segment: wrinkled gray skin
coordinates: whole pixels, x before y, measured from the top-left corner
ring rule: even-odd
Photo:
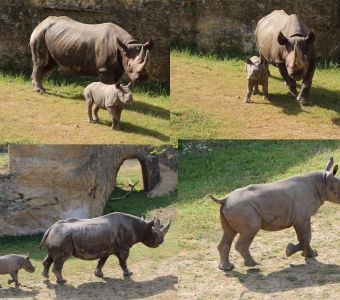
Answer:
[[[79,75],[94,76],[100,75],[100,81],[110,84],[118,82],[125,72],[133,82],[144,82],[148,79],[150,59],[150,51],[153,45],[152,39],[143,44],[139,44],[130,34],[120,27],[112,23],[94,24],[85,24],[77,22],[65,16],[60,17],[50,16],[40,23],[33,31],[30,38],[30,47],[32,55],[33,68],[32,77],[32,85],[36,91],[43,93],[42,79],[44,75],[54,67],[57,66],[65,72]]]
[[[23,268],[26,272],[32,273],[35,271],[35,267],[31,263],[29,255],[27,257],[17,256],[19,255],[9,254],[11,255],[0,256],[0,274],[8,274],[13,278],[8,280],[8,284],[15,283],[15,286],[19,286],[18,277],[18,271]]]
[[[307,27],[295,14],[289,15],[284,10],[275,10],[270,14],[261,19],[258,23],[255,31],[257,47],[261,57],[264,57],[268,63],[270,63],[279,68],[281,75],[285,81],[289,90],[288,94],[295,97],[304,105],[310,105],[311,101],[308,98],[316,65],[316,57],[314,44],[315,40],[315,33]],[[303,80],[302,87],[299,95],[296,88],[296,81]]]
[[[293,226],[296,232],[298,241],[296,245],[289,243],[286,249],[286,255],[290,256],[298,251],[302,251],[302,256],[309,257],[313,257],[317,256],[317,252],[311,248],[310,244],[311,240],[311,218],[317,211],[322,204],[326,201],[340,204],[340,179],[335,176],[338,168],[337,164],[331,172],[330,169],[333,162],[332,158],[327,165],[325,171],[319,172],[313,172],[302,175],[293,176],[273,183],[263,184],[254,184],[234,191],[222,199],[218,199],[211,195],[208,195],[216,202],[221,204],[220,213],[221,224],[223,229],[223,235],[218,247],[220,258],[219,269],[226,271],[232,270],[234,266],[229,260],[229,253],[232,242],[237,233],[240,235],[235,247],[244,259],[244,265],[251,267],[257,265],[249,252],[249,248],[255,236],[260,229],[268,231],[275,231],[285,229]]]
[[[72,256],[85,260],[99,260],[94,274],[99,277],[103,276],[102,268],[110,255],[116,255],[125,277],[133,275],[128,269],[126,261],[129,255],[130,248],[135,244],[140,242],[148,247],[155,248],[162,244],[165,236],[169,229],[171,221],[165,226],[161,225],[159,219],[154,219],[148,222],[140,218],[127,214],[115,212],[107,215],[91,219],[71,219],[58,221],[47,230],[40,245],[46,247],[48,254],[42,263],[44,268],[42,275],[47,278],[49,277],[49,268],[54,262],[53,271],[57,279],[57,283],[62,284],[66,282],[62,276],[62,270],[64,262]]]
[[[112,119],[112,129],[119,129],[119,123],[122,111],[124,107],[133,101],[131,89],[131,83],[125,86],[118,83],[110,85],[99,82],[93,82],[86,87],[83,93],[86,101],[88,119],[89,123],[98,122],[99,120],[98,113],[99,109],[107,109]]]
[[[263,93],[264,98],[268,98],[268,83],[269,71],[268,66],[263,58],[257,56],[253,56],[250,58],[248,58],[245,67],[247,74],[247,92],[246,96],[244,100],[245,104],[250,102],[250,98],[252,94],[260,94],[259,90],[258,85],[262,85]]]

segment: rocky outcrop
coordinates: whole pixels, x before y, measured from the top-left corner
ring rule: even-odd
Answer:
[[[55,15],[59,16],[64,15],[84,23],[97,23],[112,22],[118,24],[140,41],[144,41],[152,37],[157,39],[151,58],[151,80],[158,80],[163,83],[169,83],[169,0],[100,0],[11,0],[1,0],[0,5],[0,68],[8,68],[12,70],[25,71],[31,71],[31,55],[28,46],[30,35],[35,27],[48,16]]]
[[[258,21],[263,17],[276,9],[284,9],[288,14],[295,13],[306,23],[309,28],[313,28],[316,33],[316,46],[318,55],[335,58],[340,61],[340,2],[337,0],[327,0],[323,1],[315,0],[288,0],[284,1],[272,0],[261,1],[213,0],[209,1],[201,0],[174,0],[171,7],[172,15],[170,28],[171,36],[171,42],[182,47],[196,47],[203,50],[212,52],[225,51],[237,51],[254,52],[255,46],[254,32]]]
[[[42,232],[59,219],[76,218],[87,218],[101,215],[106,202],[115,186],[117,172],[126,159],[136,158],[140,161],[142,170],[145,191],[151,191],[160,181],[160,174],[158,156],[153,153],[154,148],[150,146],[138,145],[9,145],[9,173],[0,175],[0,235],[8,235],[29,234]]]

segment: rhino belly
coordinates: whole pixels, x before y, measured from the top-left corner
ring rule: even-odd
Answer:
[[[45,38],[48,49],[51,55],[60,68],[64,72],[81,75],[97,75],[98,71],[96,66],[95,49],[95,43],[92,37],[86,37],[84,34],[70,30],[56,28],[54,27],[46,31]]]

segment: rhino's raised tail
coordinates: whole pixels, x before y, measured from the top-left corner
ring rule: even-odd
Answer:
[[[48,228],[43,237],[39,246],[40,251],[41,249],[41,248],[45,241],[50,231],[54,224]]]
[[[207,194],[206,197],[208,196],[209,197],[215,202],[222,205],[226,203],[225,202],[228,197],[227,195],[225,198],[223,198],[219,199],[210,194]]]

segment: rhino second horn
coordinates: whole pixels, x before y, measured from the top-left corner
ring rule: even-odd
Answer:
[[[333,157],[331,157],[328,162],[325,168],[325,171],[330,171],[331,168],[333,164]]]
[[[170,227],[171,223],[171,219],[170,219],[168,224],[163,228],[161,230],[164,237],[167,233]]]

